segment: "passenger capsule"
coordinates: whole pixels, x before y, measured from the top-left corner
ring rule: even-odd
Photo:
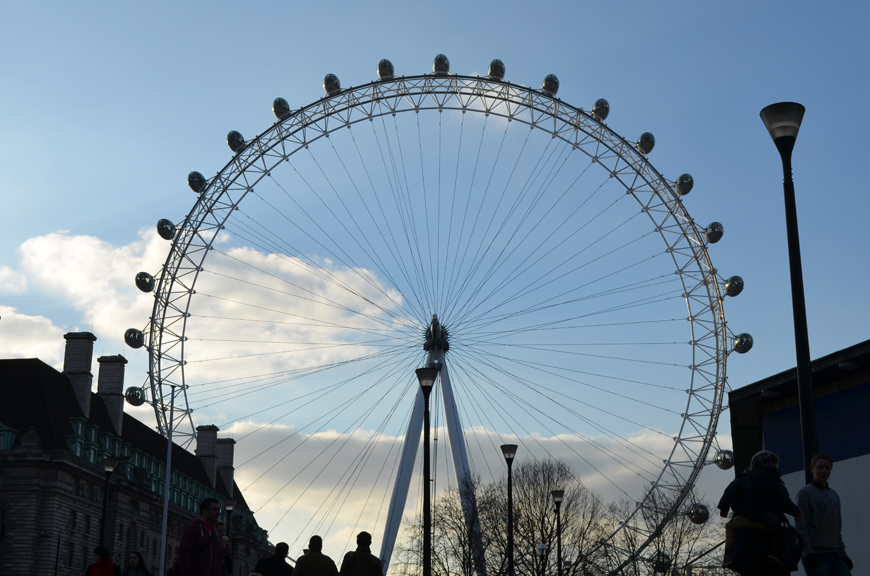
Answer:
[[[671,567],[672,562],[670,556],[664,552],[658,552],[653,556],[652,561],[653,571],[656,573],[663,574],[668,573]]]
[[[733,347],[736,352],[740,354],[744,354],[750,350],[753,345],[753,340],[752,336],[746,333],[743,333],[736,336],[733,341]]]
[[[447,75],[449,72],[449,68],[450,66],[448,58],[443,54],[438,54],[435,58],[433,62],[433,70],[435,75]]]
[[[124,396],[127,402],[131,405],[135,407],[142,406],[145,402],[145,397],[144,390],[140,387],[129,387],[125,392]]]
[[[126,330],[124,336],[125,343],[130,347],[134,349],[141,348],[144,344],[144,333],[136,328],[131,328]]]
[[[278,97],[273,102],[272,110],[274,115],[281,121],[289,115],[291,111],[289,105],[285,99]]]
[[[739,276],[735,275],[727,279],[724,284],[725,294],[730,297],[736,297],[742,292],[744,287],[744,283],[743,279]]]
[[[722,470],[729,470],[734,466],[735,462],[735,457],[733,451],[725,449],[718,451],[715,457],[714,462],[716,466]]]
[[[340,83],[338,77],[335,75],[330,73],[325,76],[323,82],[323,88],[328,95],[332,95],[337,93],[341,91]]]
[[[494,59],[490,64],[489,68],[488,73],[489,78],[496,80],[503,81],[505,74],[505,66],[503,62],[499,59]]]
[[[690,509],[687,514],[691,522],[698,525],[703,524],[709,519],[710,515],[709,508],[705,505],[701,504],[694,504]]]
[[[148,293],[153,291],[154,285],[154,277],[146,272],[139,272],[135,278],[135,283],[138,289],[144,292]]]
[[[653,149],[655,145],[655,139],[653,134],[649,132],[644,132],[637,141],[637,148],[639,152],[645,155],[649,154]]]
[[[604,121],[608,117],[610,109],[609,103],[606,99],[602,98],[596,101],[593,106],[592,113],[595,118],[600,121]]]
[[[378,76],[381,80],[392,79],[394,76],[394,67],[390,60],[386,59],[382,59],[378,64],[377,71]]]
[[[712,244],[716,243],[721,239],[724,234],[724,228],[722,224],[718,222],[713,222],[706,227],[705,232],[705,236],[708,242]]]
[[[197,193],[201,193],[205,188],[207,183],[206,180],[202,174],[196,171],[193,171],[189,173],[187,181],[189,186],[193,191]]]
[[[166,219],[160,219],[157,224],[156,228],[159,236],[166,240],[172,240],[176,231],[176,227],[170,220]]]
[[[551,97],[555,97],[559,89],[560,84],[557,76],[553,74],[548,74],[545,78],[542,84],[541,91]]]
[[[233,130],[228,133],[227,138],[227,144],[232,151],[236,153],[240,152],[245,146],[245,142],[244,138],[240,132]]]
[[[676,182],[676,187],[677,191],[680,195],[684,196],[690,193],[693,188],[694,183],[693,178],[690,174],[687,173],[680,175]]]

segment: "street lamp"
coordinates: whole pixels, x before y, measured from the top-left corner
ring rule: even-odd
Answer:
[[[508,576],[514,576],[514,551],[513,532],[514,528],[513,521],[512,479],[512,466],[517,450],[517,445],[509,444],[501,445],[501,449],[507,464],[508,470],[508,540],[507,544],[508,560]]]
[[[429,397],[438,375],[441,366],[431,366],[417,369],[416,373],[424,398],[424,480],[423,503],[424,525],[423,554],[423,576],[431,576],[431,482],[430,459],[430,428]]]
[[[105,483],[103,497],[102,513],[99,540],[99,545],[104,546],[105,529],[107,518],[108,495],[109,487],[109,481],[112,474],[119,463],[119,460],[111,457],[103,460],[102,464],[105,474]]]
[[[538,547],[538,553],[541,565],[541,576],[545,575],[545,568],[546,546],[544,543],[539,543],[537,549]]]
[[[798,395],[805,478],[807,485],[812,481],[811,458],[818,450],[816,426],[814,411],[806,311],[802,272],[794,186],[792,172],[791,156],[805,110],[801,104],[790,102],[783,102],[766,106],[759,114],[774,142],[782,160],[787,234],[794,323],[797,366]]]
[[[235,505],[235,499],[224,499],[224,508],[227,513],[227,537],[229,538],[231,534],[231,523],[232,513],[234,509]]]
[[[560,510],[561,504],[564,497],[564,490],[555,490],[551,493],[556,507],[557,525],[557,575],[562,576],[562,552],[561,533]]]

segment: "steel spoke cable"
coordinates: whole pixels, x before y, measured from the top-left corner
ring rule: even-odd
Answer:
[[[601,409],[588,403],[580,401],[561,391],[557,391],[544,385],[535,382],[527,378],[523,378],[514,372],[508,371],[502,368],[501,371],[509,378],[521,384],[528,389],[532,389],[539,395],[543,397],[557,407],[589,424],[618,443],[622,444],[630,451],[643,458],[652,465],[658,464],[645,456],[641,451],[655,458],[655,454],[596,421],[592,420],[576,410],[568,408],[563,401],[566,397],[592,409],[597,413],[605,413],[636,425],[639,424],[618,416],[609,411]],[[558,423],[565,425],[565,422],[559,422],[548,412],[547,417]],[[486,358],[484,354],[474,353],[478,358]],[[544,391],[554,393],[559,399],[548,395]],[[579,431],[571,430],[574,434],[579,435]],[[657,431],[661,436],[666,434]],[[649,475],[654,473],[645,470]]]
[[[296,379],[298,379],[322,372],[346,366],[371,359],[391,355],[391,351],[379,351],[363,357],[339,361],[324,365],[317,366],[306,369],[306,373]],[[238,398],[248,396],[252,391],[249,389],[239,393],[234,392],[217,395],[215,398],[224,398],[205,405],[196,405],[195,409],[201,409],[209,407]],[[224,425],[231,424],[272,409],[285,403],[281,403],[265,409],[259,410],[253,413],[226,423]],[[293,379],[271,383],[259,386],[255,391],[261,391],[288,382]],[[213,398],[205,398],[208,400]]]
[[[283,439],[250,458],[240,465],[240,467],[249,463],[270,451],[285,441],[296,436],[315,423],[337,413],[343,413],[345,408],[352,404],[356,405],[361,397],[390,375],[386,374],[370,385],[368,389],[363,390],[350,397],[322,415],[316,418],[306,425],[295,430]],[[364,420],[369,414],[381,405],[382,401],[390,391],[398,385],[394,382],[392,386],[364,412],[350,423],[341,435],[336,436],[315,458],[299,469],[293,477],[289,480],[272,496],[258,508],[257,512],[267,504],[290,484],[297,477],[311,466],[344,435],[350,430],[358,427],[360,422]],[[282,462],[328,426],[333,420],[329,419],[313,432],[307,432],[305,438],[298,444],[289,450],[243,489],[247,490]],[[326,464],[330,463],[332,458]]]
[[[498,232],[487,241],[487,237],[495,221],[503,201],[519,166],[519,160],[512,167],[508,180],[501,188],[501,192],[484,231],[481,236],[464,282],[453,298],[461,298],[479,269],[498,237]],[[528,191],[534,175],[545,160],[550,150],[552,139],[542,151],[533,168],[527,177],[525,182],[520,186],[514,206]],[[480,204],[472,226],[472,235],[480,216],[481,210],[495,172],[495,163],[491,172],[489,181]],[[519,157],[524,153],[526,146],[531,135],[531,131],[529,131],[520,150]],[[501,219],[502,223],[508,220],[512,212],[509,208],[507,213]],[[486,244],[486,248],[482,247]]]
[[[408,267],[403,258],[388,217],[368,168],[368,163],[364,160],[353,130],[349,130],[351,138],[362,168],[366,175],[372,194],[382,218],[382,224],[377,223],[368,203],[362,196],[361,192],[357,188],[357,192],[377,231],[392,257],[409,288],[412,292],[417,303],[417,310],[422,311],[421,302],[417,294],[413,283],[408,273]],[[386,164],[376,132],[374,135],[376,139],[387,179],[392,191],[393,183],[386,168]],[[392,244],[388,242],[384,234],[384,229],[388,231]],[[392,280],[394,286],[396,282]]]
[[[526,414],[545,429],[562,444],[581,459],[601,477],[605,479],[618,490],[628,497],[631,497],[625,490],[614,482],[609,476],[605,474],[587,458],[573,447],[566,443],[560,435],[555,433],[530,411],[529,405],[517,394],[496,382],[481,371],[475,369],[483,380],[487,382],[506,397],[512,401],[518,410]],[[608,450],[590,438],[581,435],[580,437],[605,455],[617,462],[621,462]],[[511,379],[512,375],[497,366],[487,362],[484,358],[478,358],[480,362]],[[527,431],[523,425],[524,433],[535,440],[551,458],[556,459],[546,448],[542,446],[535,436]],[[549,419],[549,416],[534,406],[530,409]],[[512,411],[506,410],[504,414],[512,414]],[[637,475],[646,480],[643,475]],[[481,386],[481,392],[485,393]]]

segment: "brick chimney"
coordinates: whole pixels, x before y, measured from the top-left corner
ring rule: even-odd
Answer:
[[[219,429],[216,425],[205,425],[196,427],[197,435],[197,444],[195,452],[197,457],[201,460],[210,481],[212,487],[216,487],[217,463],[218,459],[217,450],[217,433]]]
[[[128,361],[120,355],[98,357],[99,368],[98,379],[98,394],[104,403],[118,436],[122,434],[124,399],[123,393],[125,366]]]
[[[85,417],[89,417],[90,407],[90,399],[93,376],[91,371],[93,348],[93,342],[98,338],[89,332],[82,332],[74,333],[70,332],[64,335],[66,343],[63,374],[67,376],[71,383],[73,390]]]
[[[233,465],[235,440],[230,438],[222,438],[217,440],[217,471],[228,490],[228,494],[232,499],[233,495],[234,469]]]

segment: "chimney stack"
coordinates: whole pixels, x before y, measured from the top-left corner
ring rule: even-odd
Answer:
[[[67,376],[71,383],[73,390],[85,417],[89,417],[90,407],[90,399],[93,376],[91,371],[93,348],[93,342],[98,338],[89,332],[82,332],[76,333],[72,332],[64,335],[66,342],[63,374]]]
[[[232,499],[234,488],[234,469],[233,465],[235,440],[230,438],[222,438],[217,440],[217,471],[228,490],[228,494]]]
[[[219,429],[216,425],[205,425],[196,427],[197,435],[197,446],[195,452],[197,457],[201,460],[210,481],[212,488],[216,487],[217,463],[217,433]]]
[[[104,356],[98,358],[99,367],[98,380],[98,394],[105,405],[117,435],[121,436],[122,432],[124,399],[123,393],[125,366],[128,361],[120,355]]]

